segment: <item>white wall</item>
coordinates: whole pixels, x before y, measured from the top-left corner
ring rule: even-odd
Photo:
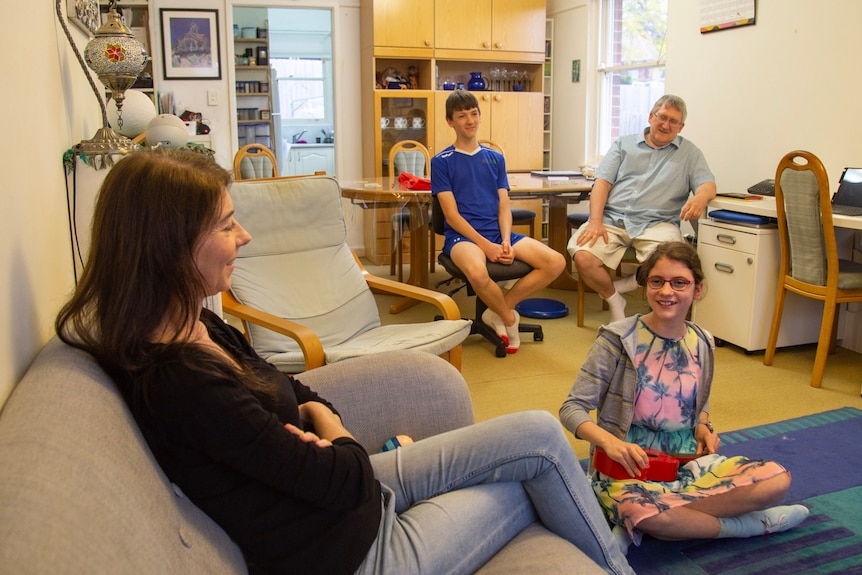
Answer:
[[[689,117],[683,133],[702,148],[716,176],[719,191],[743,191],[750,185],[773,175],[780,158],[789,151],[802,148],[818,155],[825,165],[834,188],[844,166],[862,165],[862,145],[859,96],[862,84],[858,69],[860,50],[856,23],[862,18],[862,3],[857,0],[758,0],[755,25],[700,35],[698,3],[690,0],[669,0],[667,91],[683,96],[689,107]]]
[[[0,247],[0,401],[1,405],[38,350],[53,333],[53,318],[72,286],[73,280],[61,157],[73,142],[92,137],[101,124],[98,104],[57,23],[54,3],[45,1],[22,5],[10,2],[0,4],[0,54],[0,73],[5,87],[0,92],[0,108],[4,111],[2,136],[0,140],[0,173],[2,178],[0,219],[3,235]],[[83,42],[83,33],[72,32]]]
[[[586,135],[593,122],[594,115],[588,113],[591,108],[588,102],[592,101],[589,88],[591,77],[589,70],[596,67],[596,54],[590,43],[589,8],[587,0],[550,0],[548,4],[547,14],[554,22],[552,81],[552,169],[574,169],[593,158],[587,158],[587,146]],[[581,82],[572,82],[572,60],[581,60]]]

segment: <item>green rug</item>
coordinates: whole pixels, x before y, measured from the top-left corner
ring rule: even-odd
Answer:
[[[638,575],[672,575],[687,574],[726,575],[834,573],[862,575],[862,475],[858,466],[862,459],[862,411],[854,408],[844,408],[722,435],[722,453],[775,460],[785,466],[793,475],[793,483],[784,503],[804,503],[812,513],[799,527],[787,532],[745,539],[699,540],[680,542],[663,542],[645,536],[642,546],[629,549],[628,560]]]

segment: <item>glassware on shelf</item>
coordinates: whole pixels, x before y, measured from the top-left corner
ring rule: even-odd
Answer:
[[[501,82],[501,88],[504,92],[510,90],[509,72],[507,68],[503,67],[500,74]]]
[[[488,88],[496,91],[500,91],[500,69],[497,67],[492,67],[489,72],[489,77],[493,80],[492,86]]]

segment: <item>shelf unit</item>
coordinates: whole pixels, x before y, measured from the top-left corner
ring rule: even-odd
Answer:
[[[543,92],[544,96],[543,101],[543,169],[551,169],[552,163],[552,117],[553,109],[552,86],[552,69],[554,24],[553,19],[547,19],[546,24],[545,49],[545,56],[543,74]]]
[[[148,0],[126,0],[116,7],[122,21],[131,31],[139,42],[144,45],[148,56],[147,64],[135,83],[131,88],[146,94],[159,106],[155,99],[156,90],[155,81],[155,75],[153,71],[153,47]],[[102,25],[104,24],[109,10],[109,2],[105,0],[100,0],[99,5]]]
[[[253,38],[233,37],[234,47],[235,93],[237,105],[237,148],[254,143],[265,146],[277,154],[278,152],[273,145],[272,139],[274,132],[272,109],[272,71],[269,65],[269,37],[257,37]],[[258,32],[268,36],[266,28],[257,28]]]

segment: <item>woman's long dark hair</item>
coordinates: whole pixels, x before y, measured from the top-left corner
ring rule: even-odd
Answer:
[[[189,333],[206,292],[205,283],[194,262],[195,247],[219,217],[223,192],[231,184],[231,174],[204,155],[181,149],[158,149],[136,152],[118,161],[104,181],[99,193],[93,217],[91,246],[82,276],[74,294],[60,311],[55,323],[56,332],[64,342],[89,352],[113,376],[134,372],[150,364],[153,345],[148,345],[168,313],[180,322],[178,338]]]

